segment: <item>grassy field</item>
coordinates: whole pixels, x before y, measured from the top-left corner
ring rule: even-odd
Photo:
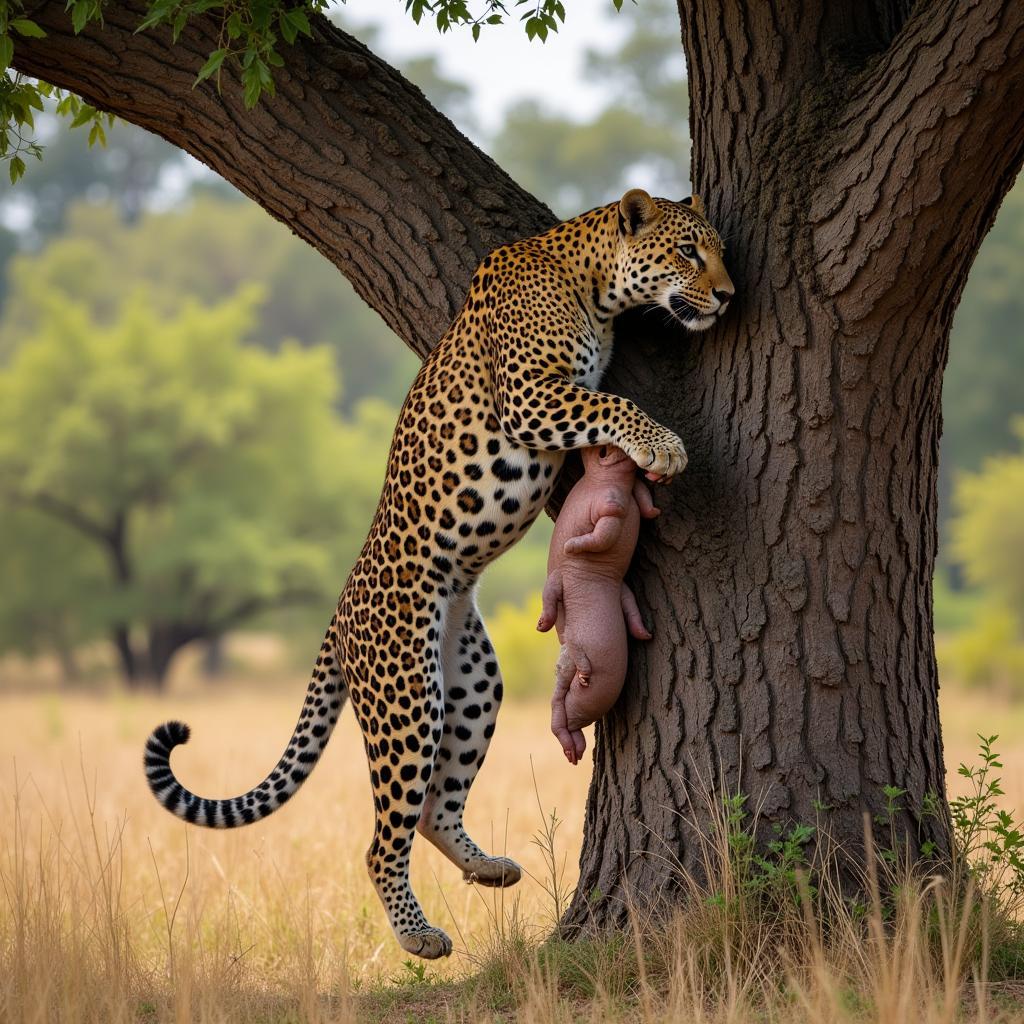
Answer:
[[[322,762],[294,802],[256,829],[217,833],[187,827],[157,807],[144,784],[141,745],[151,726],[172,715],[193,725],[193,741],[175,756],[182,782],[210,795],[234,794],[260,779],[289,736],[303,683],[299,679],[277,688],[179,689],[167,699],[67,694],[0,694],[0,1019],[5,1022],[210,1021],[476,1020],[743,1019],[750,992],[717,993],[707,988],[694,945],[706,921],[687,920],[663,941],[661,981],[604,986],[620,961],[606,951],[570,966],[585,982],[566,991],[530,950],[550,931],[555,912],[544,851],[531,840],[555,811],[562,822],[555,836],[566,889],[573,884],[588,777],[586,767],[570,768],[547,730],[547,708],[537,701],[506,706],[491,751],[469,804],[468,829],[482,844],[520,860],[528,874],[521,885],[505,893],[466,886],[451,866],[423,841],[416,845],[413,880],[430,919],[454,936],[456,954],[441,964],[412,964],[393,941],[362,864],[372,822],[367,770],[352,716],[345,714]],[[865,1010],[825,966],[803,989],[794,981],[786,1000],[764,1020],[891,1020],[898,998],[936,998],[913,1019],[953,1021],[956,999],[917,964],[913,984],[897,972]],[[943,695],[948,764],[973,759],[976,732],[1000,734],[1008,805],[1024,808],[1024,710],[946,688]],[[514,1001],[494,995],[464,978],[518,972],[525,986]],[[1020,1019],[1005,1005],[983,999],[979,1019]]]

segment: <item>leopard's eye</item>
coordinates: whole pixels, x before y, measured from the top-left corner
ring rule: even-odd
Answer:
[[[695,260],[698,255],[696,247],[693,244],[687,243],[680,246],[680,252],[685,258]]]

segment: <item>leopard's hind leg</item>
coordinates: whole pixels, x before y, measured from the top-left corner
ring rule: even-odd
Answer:
[[[349,673],[349,693],[363,736],[368,758],[375,808],[374,837],[366,855],[367,869],[399,944],[408,952],[427,959],[449,956],[453,943],[444,931],[429,924],[409,882],[410,854],[442,734],[443,706],[437,626],[428,631],[396,630],[390,644],[383,645],[374,653],[372,670],[365,659]]]
[[[496,656],[477,608],[474,595],[471,591],[450,609],[450,626],[446,631],[441,654],[444,691],[444,717],[441,743],[419,824],[419,831],[462,870],[466,880],[490,886],[511,886],[521,878],[521,870],[518,864],[506,857],[488,855],[473,840],[464,829],[463,816],[468,793],[485,758],[503,695],[503,686]]]

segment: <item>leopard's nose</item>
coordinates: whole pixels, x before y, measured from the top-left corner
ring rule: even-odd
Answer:
[[[734,289],[730,288],[721,288],[717,289],[713,289],[713,294],[723,306],[732,299],[735,293]]]

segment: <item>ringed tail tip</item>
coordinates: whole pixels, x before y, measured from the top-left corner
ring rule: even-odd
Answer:
[[[187,724],[176,720],[172,720],[162,724],[153,730],[147,748],[151,748],[151,753],[168,753],[176,746],[187,743],[190,737],[190,729]],[[158,745],[165,750],[152,749],[151,744],[153,748]]]

